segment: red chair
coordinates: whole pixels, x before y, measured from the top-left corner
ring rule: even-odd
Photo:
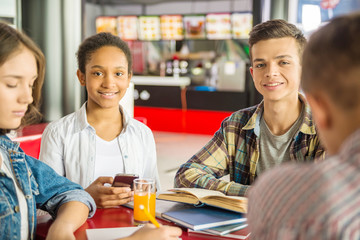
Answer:
[[[147,124],[147,118],[143,117],[135,117],[133,118],[145,124],[146,126]]]
[[[36,124],[27,126],[21,129],[16,132],[16,137],[11,140],[18,142],[19,142],[22,149],[26,154],[35,158],[38,159],[40,151],[41,141],[42,134],[44,130],[48,123],[42,123],[40,124]]]
[[[43,135],[39,134],[41,135],[37,135],[25,137],[21,137],[13,139],[13,141],[19,142],[20,144],[21,149],[28,155],[33,157],[37,159],[39,158],[40,149],[41,143],[41,136]]]

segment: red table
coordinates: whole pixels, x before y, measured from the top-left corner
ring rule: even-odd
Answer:
[[[125,207],[119,207],[117,208],[101,209],[97,209],[97,210],[93,218],[87,220],[75,233],[76,239],[79,240],[86,240],[86,229],[103,228],[126,227],[134,226],[133,217],[133,210]],[[48,215],[38,217],[38,221],[36,235],[36,240],[45,240],[47,233],[52,221]],[[188,233],[185,227],[181,236],[182,240],[195,240],[218,239],[231,239],[229,238],[224,238],[217,236],[206,235],[195,233]],[[158,219],[159,222],[164,225],[175,225],[162,219]],[[245,229],[235,232],[243,235],[247,234],[248,229]]]

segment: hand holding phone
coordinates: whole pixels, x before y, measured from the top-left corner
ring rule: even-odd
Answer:
[[[133,189],[133,180],[138,178],[139,176],[136,174],[116,174],[112,185],[114,187],[131,187],[129,188]]]

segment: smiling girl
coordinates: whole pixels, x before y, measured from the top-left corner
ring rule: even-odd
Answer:
[[[77,75],[81,85],[86,87],[88,100],[77,112],[71,114],[48,125],[43,134],[41,146],[40,159],[54,168],[56,172],[81,185],[95,200],[98,207],[111,207],[121,205],[131,201],[133,193],[129,187],[110,187],[105,185],[113,183],[113,176],[118,173],[125,173],[136,174],[140,177],[152,178],[156,180],[158,190],[160,187],[156,159],[156,152],[154,139],[151,130],[146,126],[128,115],[119,103],[125,94],[132,76],[132,57],[128,45],[118,37],[107,33],[100,33],[86,39],[80,46],[77,53],[78,67]]]

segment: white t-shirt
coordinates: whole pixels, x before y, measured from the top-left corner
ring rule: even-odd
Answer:
[[[8,169],[3,160],[1,161],[1,170],[5,172],[5,174],[13,180],[16,191],[17,197],[19,204],[19,208],[21,219],[21,239],[23,240],[27,240],[28,238],[29,233],[28,218],[28,209],[25,197],[21,189],[17,185],[12,172]],[[4,159],[3,154],[0,150],[0,159]]]
[[[120,146],[119,148],[118,138],[113,139],[112,141],[108,141],[104,140],[98,136],[96,136],[96,150],[95,165],[94,180],[101,176],[105,176],[114,177],[118,173],[124,173],[124,165],[123,161]]]

